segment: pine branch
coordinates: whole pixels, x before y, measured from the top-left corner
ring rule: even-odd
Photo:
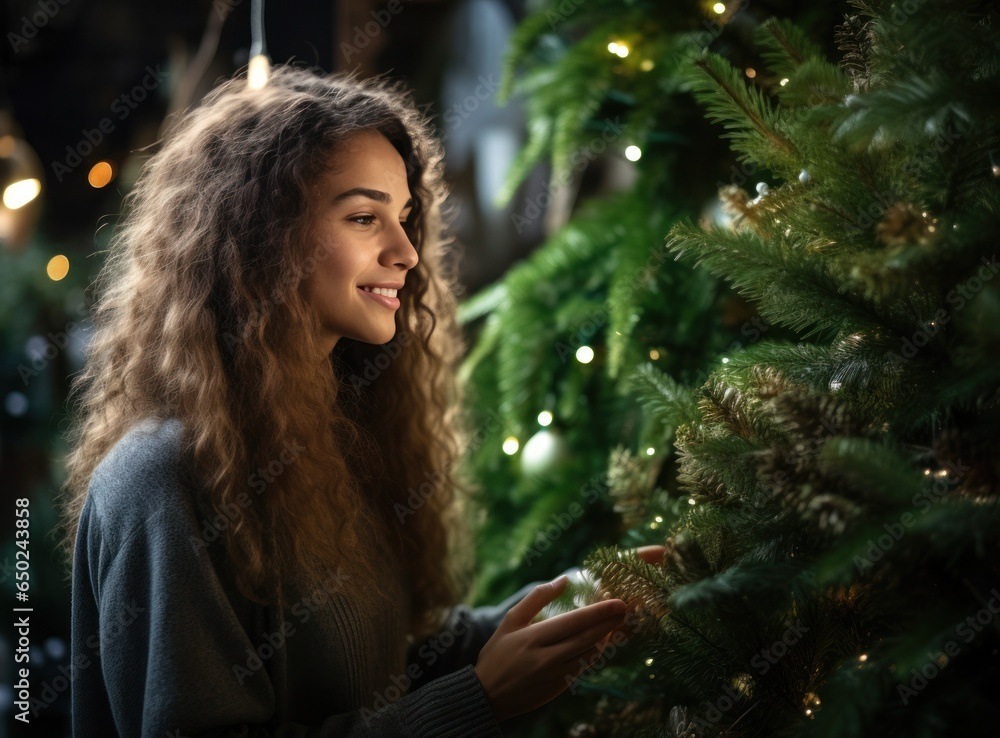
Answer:
[[[698,101],[706,106],[708,119],[723,124],[727,132],[724,136],[731,139],[734,147],[744,156],[761,165],[777,168],[787,168],[788,163],[799,159],[793,143],[779,132],[778,117],[761,92],[745,83],[741,72],[717,54],[706,52],[693,61],[697,72],[688,76],[692,91]]]
[[[784,77],[791,77],[798,67],[808,60],[823,60],[823,54],[817,45],[811,41],[803,30],[789,20],[773,17],[764,21],[755,31],[755,40],[758,46],[762,47],[761,54],[771,73]]]

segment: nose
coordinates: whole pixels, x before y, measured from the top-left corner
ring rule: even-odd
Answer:
[[[419,256],[408,235],[403,225],[397,222],[392,228],[389,235],[389,241],[383,251],[383,263],[394,266],[399,264],[409,270],[416,266],[419,260]]]

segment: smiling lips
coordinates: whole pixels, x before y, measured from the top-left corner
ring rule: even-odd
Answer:
[[[392,309],[396,309],[400,307],[400,300],[396,297],[398,289],[381,287],[358,287],[357,289],[368,298],[384,306]]]

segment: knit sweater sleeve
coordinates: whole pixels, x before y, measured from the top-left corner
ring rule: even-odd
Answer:
[[[548,580],[529,582],[497,605],[474,607],[459,604],[450,611],[445,622],[439,630],[411,645],[408,650],[408,662],[413,672],[419,675],[413,682],[414,686],[419,687],[443,676],[475,665],[482,647],[493,635],[508,611],[528,594],[534,587]],[[579,577],[583,571],[580,567],[572,567],[563,572],[571,577]]]
[[[88,643],[99,643],[98,668],[83,669],[74,681],[74,738],[117,733],[122,736],[176,736],[316,738],[379,736],[501,736],[474,669],[470,666],[433,680],[376,711],[365,709],[327,716],[319,725],[276,720],[276,690],[265,668],[246,681],[234,677],[234,666],[245,662],[247,652],[254,650],[235,604],[210,556],[195,543],[198,528],[192,511],[173,504],[161,504],[132,529],[123,529],[120,519],[105,519],[95,504],[93,487],[80,519],[73,584],[74,652],[82,652]],[[133,490],[152,499],[164,492],[155,486]]]

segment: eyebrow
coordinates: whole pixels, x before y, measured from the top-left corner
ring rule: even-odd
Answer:
[[[368,188],[360,187],[355,187],[344,192],[338,195],[334,198],[334,202],[339,202],[348,198],[360,196],[368,198],[387,205],[391,204],[392,198],[388,193]],[[414,205],[412,196],[404,205],[403,210]]]

